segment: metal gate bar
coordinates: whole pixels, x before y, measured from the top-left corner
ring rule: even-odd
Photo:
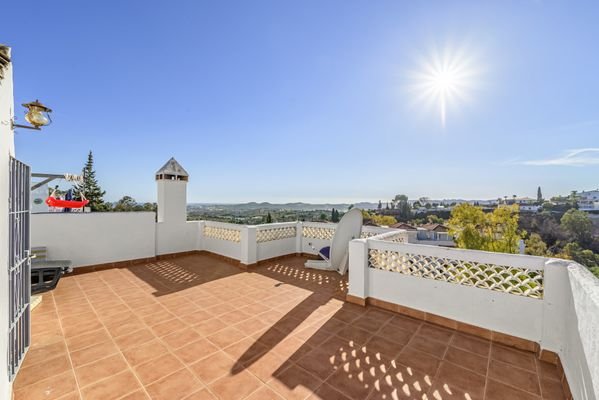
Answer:
[[[8,366],[9,380],[13,380],[22,362],[30,343],[30,214],[29,210],[30,204],[30,167],[23,163],[11,157],[9,168],[10,173],[9,188],[9,343]]]

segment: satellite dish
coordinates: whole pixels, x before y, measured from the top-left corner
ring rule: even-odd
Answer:
[[[326,253],[321,250],[319,253],[325,260],[319,261],[310,260],[305,263],[306,268],[311,268],[327,270],[334,270],[343,275],[347,271],[349,254],[349,242],[354,239],[360,238],[363,222],[362,210],[354,208],[344,214],[337,226],[331,243],[328,260],[322,253]]]

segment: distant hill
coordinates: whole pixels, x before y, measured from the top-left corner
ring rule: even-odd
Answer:
[[[188,209],[199,209],[246,210],[290,210],[297,211],[301,210],[305,211],[324,210],[330,210],[334,208],[344,212],[350,205],[350,203],[340,203],[336,204],[330,203],[317,204],[298,202],[293,203],[275,204],[267,202],[263,202],[259,203],[255,202],[248,202],[250,203],[230,204],[206,203],[188,203]],[[378,203],[361,202],[354,204],[354,207],[362,209],[373,209],[377,207]]]

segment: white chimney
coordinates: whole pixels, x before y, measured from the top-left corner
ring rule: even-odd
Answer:
[[[165,165],[156,172],[157,192],[157,222],[178,223],[184,223],[187,219],[187,204],[186,191],[189,175],[181,165],[172,157]]]

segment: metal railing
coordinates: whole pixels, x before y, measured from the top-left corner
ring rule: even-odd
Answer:
[[[9,316],[8,370],[9,380],[13,380],[30,345],[30,209],[30,167],[23,163],[11,157],[9,168],[10,173],[9,190]]]

